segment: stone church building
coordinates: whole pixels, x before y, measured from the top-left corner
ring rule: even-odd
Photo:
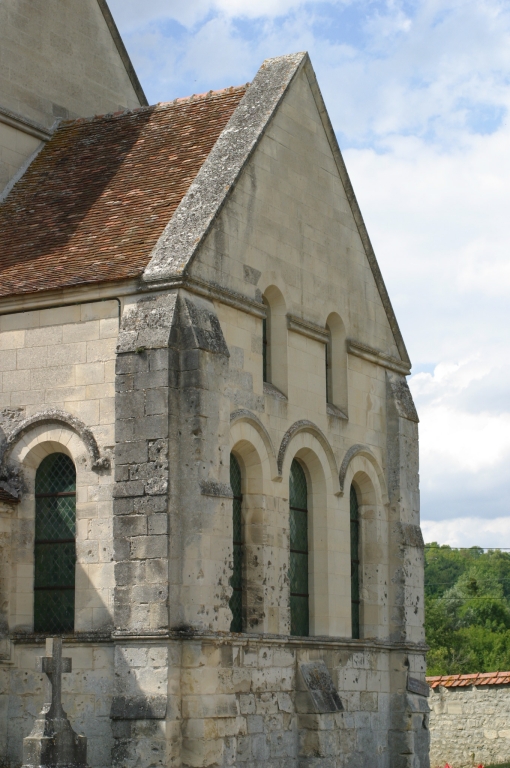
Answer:
[[[63,703],[75,730],[87,737],[89,768],[239,767],[304,768],[428,768],[428,733],[423,630],[423,545],[419,524],[417,416],[406,381],[411,365],[308,55],[300,53],[264,61],[251,83],[149,106],[104,0],[0,0],[0,377],[0,764],[14,768],[23,763],[23,742],[45,700],[44,675],[35,667],[46,637],[61,636],[73,670],[63,676]]]

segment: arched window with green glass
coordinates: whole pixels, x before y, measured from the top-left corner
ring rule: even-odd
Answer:
[[[308,577],[308,500],[307,483],[304,471],[297,460],[293,460],[290,473],[290,487],[289,491],[290,501],[290,597],[291,635],[304,636],[309,635],[309,600]]]
[[[243,548],[242,513],[242,480],[240,464],[232,453],[230,459],[230,482],[233,494],[233,570],[230,582],[233,590],[229,605],[232,612],[231,632],[243,632]]]
[[[75,587],[76,543],[76,471],[73,461],[64,453],[52,453],[44,459],[37,470],[35,484],[35,538],[34,561],[34,632],[59,634],[74,631]]]
[[[269,338],[270,309],[269,305],[265,299],[263,299],[266,312],[266,317],[263,318],[262,323],[262,344],[263,366],[263,382],[270,382],[270,361]]]
[[[350,532],[351,554],[351,609],[352,637],[356,639],[360,639],[360,531],[359,507],[357,494],[354,485],[351,485],[350,492]]]

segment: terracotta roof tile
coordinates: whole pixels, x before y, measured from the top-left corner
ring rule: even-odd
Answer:
[[[464,687],[472,685],[482,686],[491,685],[510,685],[510,671],[505,672],[498,672],[480,673],[461,675],[449,675],[427,677],[426,680],[430,687],[434,689],[440,686],[449,688],[454,687]]]
[[[246,85],[162,104],[109,115],[63,122],[0,207],[0,296],[29,293],[83,284],[132,278],[140,275],[148,262],[152,249],[246,91]]]

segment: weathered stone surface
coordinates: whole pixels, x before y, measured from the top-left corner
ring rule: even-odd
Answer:
[[[167,710],[167,696],[162,696],[150,695],[148,696],[115,696],[112,701],[110,717],[111,715],[112,720],[161,720],[165,718]]]
[[[343,711],[343,706],[328,669],[323,661],[317,661],[299,665],[305,683],[311,695],[316,711],[320,713]]]
[[[112,469],[90,470],[90,454],[77,432],[60,422],[30,428],[12,447],[22,493],[17,510],[0,508],[1,608],[5,633],[0,671],[0,745],[6,745],[2,759],[14,766],[21,762],[21,734],[29,731],[42,698],[41,677],[33,669],[40,649],[33,635],[34,474],[39,459],[57,446],[72,456],[78,470],[77,529],[76,635],[69,651],[75,671],[63,697],[74,724],[88,736],[90,768],[152,768],[164,766],[280,768],[428,768],[428,699],[406,689],[409,678],[424,681],[423,556],[419,517],[417,424],[404,379],[387,377],[385,367],[405,371],[409,364],[309,62],[301,55],[266,66],[191,193],[211,182],[208,198],[188,197],[162,238],[152,266],[153,285],[129,286],[118,302],[101,302],[0,315],[1,408],[23,408],[23,420],[52,407],[71,412],[92,432],[101,456],[112,460]],[[289,473],[293,459],[303,463],[308,489],[309,638],[290,636]],[[233,451],[241,469],[243,632],[231,634],[233,523],[229,463]],[[361,639],[351,639],[350,489],[353,484],[359,501],[361,581]],[[336,326],[334,375],[345,381],[345,402],[326,403],[325,345]],[[263,382],[263,316],[271,352],[274,380]],[[11,410],[0,424],[0,443],[20,420]],[[223,182],[234,174],[237,182],[227,189]],[[156,282],[173,272],[174,283]]]
[[[51,638],[46,641],[47,656],[40,659],[40,669],[47,675],[49,682],[49,699],[36,720],[31,733],[23,741],[23,768],[54,768],[60,766],[64,768],[85,768],[87,761],[87,739],[83,736],[75,733],[62,706],[61,698],[62,690],[62,674],[72,672],[71,658],[62,658],[62,641],[58,638]]]
[[[440,687],[431,690],[429,701],[430,705],[430,756],[432,765],[449,763],[460,768],[466,768],[480,764],[497,764],[507,762],[510,758],[510,729],[508,725],[510,716],[510,685],[489,685],[450,688]]]

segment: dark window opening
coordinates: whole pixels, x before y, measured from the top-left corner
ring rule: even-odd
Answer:
[[[297,460],[292,461],[290,476],[290,596],[291,635],[304,636],[309,636],[309,600],[308,577],[308,520],[307,483],[303,469]]]
[[[359,508],[356,491],[353,485],[351,485],[350,492],[350,530],[351,552],[351,608],[352,630],[352,637],[356,639],[360,639],[360,533]]]
[[[74,631],[76,547],[75,543],[76,523],[76,472],[73,462],[66,454],[55,453],[46,457],[41,463],[36,473],[35,492],[36,509],[35,514],[34,579],[34,632],[61,634]]]
[[[329,340],[325,345],[325,372],[326,380],[326,403],[333,403],[332,397],[331,384],[331,344]]]
[[[267,323],[267,319],[263,317],[262,326],[263,333],[262,338],[262,343],[263,365],[263,381],[269,383],[268,360],[268,342]]]
[[[233,570],[230,582],[233,590],[229,605],[232,612],[231,632],[243,632],[243,554],[242,513],[241,470],[235,455],[230,454],[230,482],[233,494]]]

